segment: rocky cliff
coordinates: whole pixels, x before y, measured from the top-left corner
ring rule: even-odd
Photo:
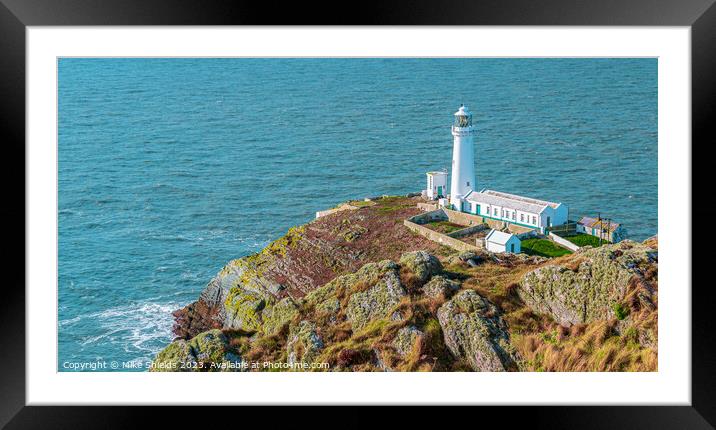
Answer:
[[[175,312],[174,341],[156,356],[153,370],[183,371],[270,370],[387,371],[656,370],[657,244],[627,242],[590,249],[556,259],[453,252],[407,230],[401,221],[419,212],[415,205],[421,198],[393,197],[377,200],[375,205],[334,213],[292,230],[257,254],[231,261],[211,280],[197,301]]]

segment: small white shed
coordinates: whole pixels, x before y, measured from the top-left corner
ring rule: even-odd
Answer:
[[[432,171],[427,173],[427,197],[432,200],[437,200],[437,199],[446,197],[448,195],[447,182],[447,172],[443,171]]]
[[[487,250],[491,252],[500,253],[504,252],[517,253],[521,253],[521,240],[514,234],[503,232],[493,229],[488,234],[485,238],[485,245]]]

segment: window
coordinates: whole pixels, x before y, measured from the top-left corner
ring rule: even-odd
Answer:
[[[520,214],[520,222],[524,222],[524,214]]]
[[[532,216],[532,224],[536,225],[537,224],[536,217],[537,216]]]
[[[493,209],[493,213],[496,217],[498,214],[498,209],[496,208]]]
[[[455,119],[454,125],[457,127],[467,127],[472,125],[472,117],[467,115],[457,115]]]
[[[512,213],[512,219],[515,220],[516,220],[516,213],[514,210]]]
[[[470,182],[469,181],[466,183],[468,187],[470,186]]]

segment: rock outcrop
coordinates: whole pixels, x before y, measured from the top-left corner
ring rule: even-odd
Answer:
[[[262,319],[261,332],[267,335],[272,335],[278,333],[281,329],[283,327],[294,319],[299,313],[298,306],[291,297],[286,297],[278,302],[274,305],[269,307],[262,312]]]
[[[354,330],[358,330],[366,326],[369,322],[378,318],[383,318],[389,316],[392,310],[406,294],[405,290],[401,284],[397,269],[393,268],[385,272],[375,285],[371,286],[364,291],[355,293],[350,296],[347,307],[346,312],[348,320]]]
[[[288,355],[288,363],[294,370],[303,370],[299,366],[309,366],[315,363],[317,358],[324,346],[323,340],[317,333],[315,324],[306,320],[300,322],[297,326],[291,327],[289,334],[287,345]]]
[[[423,286],[421,290],[425,296],[434,299],[444,297],[448,297],[460,288],[460,284],[458,282],[448,279],[443,276],[437,275],[432,277],[432,279]]]
[[[411,325],[402,328],[398,331],[392,343],[393,346],[397,354],[402,358],[407,357],[416,347],[418,343],[424,335],[416,326]]]
[[[598,248],[585,248],[572,255],[551,259],[520,254],[496,256],[488,253],[452,252],[406,229],[401,221],[417,213],[415,202],[405,198],[385,198],[358,209],[333,213],[293,229],[258,253],[229,262],[208,284],[197,301],[174,313],[176,339],[155,357],[153,371],[320,370],[349,371],[412,371],[619,370],[656,371],[658,336],[658,241],[655,237],[642,244],[627,241]]]
[[[566,326],[619,317],[619,308],[626,295],[631,278],[642,276],[645,270],[656,261],[657,251],[644,244],[627,241],[612,245],[607,245],[597,248],[589,248],[572,255],[561,263],[546,265],[526,274],[518,289],[518,294],[527,305],[538,312],[548,314],[559,323]]]
[[[181,339],[176,340],[158,354],[152,364],[151,371],[177,371],[181,372],[194,371],[242,371],[242,359],[230,348],[228,339],[221,330],[215,329],[200,334],[188,341]]]
[[[266,315],[275,304],[288,296],[295,301],[341,275],[354,273],[367,263],[388,259],[397,261],[403,253],[419,249],[430,251],[439,248],[437,244],[403,227],[402,220],[420,212],[415,205],[416,199],[387,197],[375,201],[373,205],[355,210],[330,214],[305,225],[290,229],[286,235],[273,242],[260,252],[229,262],[209,283],[196,302],[174,312],[175,321],[173,332],[179,338],[189,339],[204,331],[216,328],[225,328],[262,331]],[[419,276],[427,276],[440,262],[426,253],[417,255],[409,261],[422,270]],[[428,259],[419,262],[420,257]]]
[[[498,371],[513,370],[516,366],[509,342],[509,337],[507,326],[498,314],[498,310],[495,305],[491,303],[473,290],[466,290],[458,293],[438,310],[437,314],[444,336],[445,343],[454,356],[467,362],[473,370],[494,372]]]
[[[437,257],[421,250],[421,251],[410,252],[402,255],[400,259],[400,264],[412,272],[420,282],[426,282],[431,276],[442,272],[442,265]]]

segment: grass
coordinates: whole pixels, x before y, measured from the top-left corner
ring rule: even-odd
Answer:
[[[614,322],[599,321],[588,325],[577,325],[567,328],[558,326],[554,329],[541,334],[513,335],[513,343],[523,358],[523,371],[557,371],[561,372],[590,371],[639,371],[656,371],[658,367],[657,350],[650,348],[641,348],[634,340],[636,334],[634,330],[628,330],[621,336],[613,334]]]
[[[346,202],[351,206],[361,208],[375,205],[375,202],[371,201],[354,200]]]
[[[563,248],[551,241],[546,239],[527,239],[521,242],[521,247],[522,251],[530,255],[536,255],[546,257],[558,257],[573,253],[565,248]]]
[[[437,231],[441,233],[447,234],[466,228],[465,226],[460,225],[447,221],[436,221],[434,222],[430,222],[424,226],[430,229]]]
[[[373,206],[381,213],[385,213],[397,211],[408,208],[415,207],[415,203],[412,200],[398,196],[386,196],[374,201],[375,204],[371,206]]]
[[[587,234],[580,233],[578,234],[563,236],[563,238],[571,242],[580,247],[585,246],[600,247],[600,240],[598,237]],[[602,240],[602,244],[609,243],[605,240]]]

